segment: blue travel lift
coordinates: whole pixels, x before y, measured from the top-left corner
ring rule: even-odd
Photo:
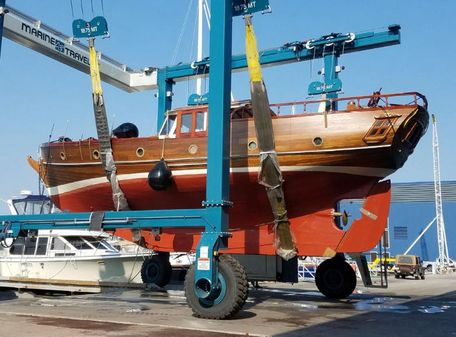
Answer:
[[[158,70],[159,94],[159,109],[157,119],[157,127],[161,125],[167,111],[171,109],[174,79],[194,77],[209,74],[209,103],[211,114],[209,121],[207,177],[206,200],[202,202],[203,208],[195,209],[155,210],[111,212],[69,213],[38,215],[1,216],[0,240],[34,234],[39,229],[76,229],[101,228],[105,230],[126,229],[147,229],[158,232],[161,228],[174,228],[199,227],[204,228],[196,253],[196,264],[186,282],[185,286],[187,301],[196,316],[204,318],[222,319],[230,317],[239,311],[246,301],[248,287],[246,274],[243,267],[232,257],[219,254],[227,245],[230,235],[228,226],[229,222],[227,209],[233,204],[229,201],[230,134],[230,105],[231,71],[247,69],[246,55],[232,57],[232,16],[249,15],[255,12],[269,10],[269,0],[227,0],[214,2],[211,9],[210,58],[190,64],[167,67]],[[359,34],[331,34],[315,40],[290,43],[279,48],[261,52],[260,62],[264,65],[277,65],[320,58],[324,58],[324,82],[313,82],[309,87],[309,95],[325,94],[328,101],[327,109],[335,106],[331,100],[337,97],[337,92],[341,90],[341,83],[338,77],[337,60],[340,54],[392,45],[400,43],[400,25],[391,25],[387,31],[376,33],[372,32]],[[5,0],[0,0],[0,53],[5,9]],[[196,102],[204,100],[196,98]]]

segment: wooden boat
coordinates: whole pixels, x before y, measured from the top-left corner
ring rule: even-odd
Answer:
[[[385,227],[389,208],[389,182],[379,182],[402,166],[428,127],[427,101],[420,93],[409,93],[363,96],[334,99],[330,102],[331,111],[318,112],[318,107],[329,103],[324,101],[305,101],[271,105],[277,153],[285,181],[284,188],[290,222],[299,256],[331,256],[338,252],[359,252],[368,250],[375,246]],[[193,106],[173,110],[168,113],[159,135],[151,137],[112,138],[112,147],[120,185],[131,208],[136,210],[153,209],[200,208],[205,197],[207,149],[207,106]],[[241,102],[232,106],[230,198],[234,205],[230,209],[230,230],[233,235],[229,242],[229,253],[275,255],[272,213],[263,187],[257,181],[259,154],[251,110],[249,102]],[[99,146],[95,138],[76,141],[58,141],[42,144],[39,162],[29,158],[29,162],[44,182],[50,196],[60,209],[74,212],[108,210],[114,210],[110,185],[101,164]],[[141,231],[147,247],[158,251],[192,251],[196,247],[201,229],[165,229],[158,235],[149,231]],[[341,199],[365,198],[363,216],[344,228],[337,217],[337,204]],[[162,157],[172,170],[173,184],[164,191],[155,191],[148,185],[148,173]],[[131,239],[131,232],[119,230],[116,234]]]

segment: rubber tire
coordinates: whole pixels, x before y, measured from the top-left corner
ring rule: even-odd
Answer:
[[[400,276],[396,274],[395,277],[397,279],[399,279]]]
[[[242,309],[248,296],[248,285],[247,276],[244,267],[235,259],[229,255],[221,255],[219,259],[219,273],[223,276],[226,286],[226,293],[219,303],[209,306],[201,301],[197,295],[194,288],[194,283],[196,268],[195,264],[190,267],[186,276],[184,286],[187,302],[196,317],[210,319],[217,319],[217,320],[230,318]]]
[[[425,278],[425,276],[424,271],[422,275],[421,274],[421,279],[424,280]]]
[[[166,286],[169,282],[171,278],[172,272],[172,268],[169,260],[166,255],[153,255],[145,260],[142,265],[141,270],[141,277],[143,282],[147,284],[152,283],[160,287]]]
[[[356,275],[352,267],[342,259],[338,258],[332,258],[321,263],[317,268],[315,279],[317,287],[322,294],[331,299],[342,299],[347,297],[352,294],[356,287]]]
[[[187,273],[188,269],[181,269],[183,270],[179,270],[178,273],[178,280],[180,281],[184,281]]]

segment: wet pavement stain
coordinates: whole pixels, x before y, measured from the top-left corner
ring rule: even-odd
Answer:
[[[45,325],[54,327],[58,326],[58,327],[74,329],[83,330],[95,330],[108,332],[111,331],[119,331],[126,330],[135,325],[131,324],[122,324],[110,322],[102,322],[86,320],[82,320],[61,318],[42,317],[34,316],[32,317],[28,316],[21,316],[26,317],[34,323],[40,325]]]
[[[446,310],[452,308],[449,306],[443,305],[439,307],[437,306],[422,306],[417,310],[420,312],[428,314],[444,313],[445,311]]]
[[[148,337],[229,337],[250,336],[247,334],[241,334],[243,335],[237,334],[224,333],[209,331],[205,331],[187,330],[172,328],[164,328],[155,334],[149,334]]]

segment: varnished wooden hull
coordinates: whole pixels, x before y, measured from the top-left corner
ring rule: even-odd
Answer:
[[[284,187],[289,217],[300,255],[329,255],[338,249],[345,234],[344,230],[337,228],[332,213],[337,202],[347,198],[364,198],[377,189],[383,189],[383,202],[387,199],[388,192],[383,185],[378,188],[378,182],[402,166],[411,153],[427,127],[428,117],[426,110],[418,105],[390,106],[386,112],[384,108],[371,108],[322,114],[307,114],[274,118],[273,122],[278,156],[285,180]],[[163,140],[156,137],[120,139],[112,139],[112,145],[120,185],[132,209],[200,208],[205,195],[206,161],[207,157],[206,132]],[[257,183],[258,163],[258,149],[252,144],[256,141],[253,119],[232,120],[231,151],[230,200],[235,204],[230,210],[230,228],[235,234],[228,249],[233,253],[274,254],[273,230],[271,222],[273,218],[264,188]],[[85,140],[78,142],[59,142],[41,145],[41,163],[33,165],[38,169],[52,199],[62,210],[75,211],[113,210],[111,190],[96,153],[98,146],[97,140]],[[159,240],[144,230],[143,235],[149,247],[164,251],[187,251],[195,248],[200,229],[186,230],[164,231]],[[147,182],[147,173],[163,155],[173,172],[173,185],[166,190],[158,192],[151,189]],[[380,121],[387,120],[390,125],[378,133],[373,126]],[[366,245],[355,249],[370,249],[373,243],[366,239]],[[385,228],[386,216],[385,221],[377,226],[375,233]],[[120,231],[121,235],[129,238],[130,233]],[[319,235],[311,234],[314,230],[319,230]]]

